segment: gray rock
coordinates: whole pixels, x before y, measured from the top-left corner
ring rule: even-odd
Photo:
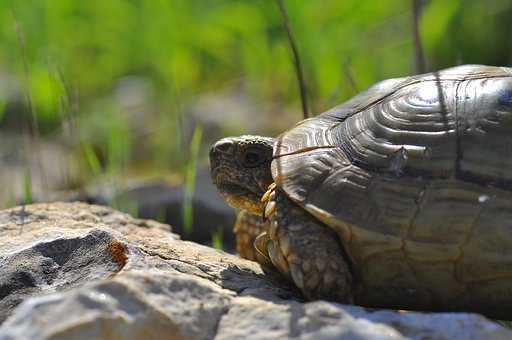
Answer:
[[[184,239],[204,244],[211,244],[213,232],[222,232],[223,250],[234,251],[234,236],[232,230],[235,220],[235,211],[226,204],[211,181],[209,170],[197,170],[196,175],[194,193],[191,198],[192,214],[192,225],[189,231],[184,228],[183,207],[185,200],[184,185],[173,186],[163,181],[159,181],[139,183],[123,189],[107,200],[117,204],[119,208],[127,212],[124,208],[136,207],[138,217],[149,219],[157,219],[173,226],[173,231],[178,234]]]
[[[108,232],[94,229],[86,234],[73,237],[63,236],[59,238],[38,241],[27,248],[2,257],[0,261],[0,322],[5,319],[9,311],[27,296],[66,289],[75,286],[79,286],[96,279],[104,279],[115,274],[119,269],[120,265],[112,261],[112,257],[108,250],[116,242]]]
[[[173,231],[178,234],[184,239],[208,245],[212,245],[212,237],[214,233],[220,234],[223,249],[230,252],[235,252],[233,228],[236,219],[234,210],[226,204],[211,181],[209,171],[200,168],[196,173],[195,190],[190,200],[192,211],[192,225],[190,230],[185,230],[183,213],[185,200],[184,185],[172,185],[163,180],[139,181],[131,180],[121,183],[101,182],[81,191],[75,192],[60,192],[47,196],[51,201],[78,201],[95,204],[112,206],[124,212],[134,214],[138,217],[146,219],[153,219],[173,226]]]
[[[0,307],[7,318],[0,326],[0,340],[15,339],[226,339],[261,339],[286,338],[309,339],[512,339],[511,331],[481,316],[462,313],[425,313],[372,310],[322,301],[303,303],[296,291],[274,273],[264,273],[258,264],[192,242],[182,241],[169,231],[169,226],[152,221],[136,219],[108,208],[80,203],[52,203],[0,211]]]

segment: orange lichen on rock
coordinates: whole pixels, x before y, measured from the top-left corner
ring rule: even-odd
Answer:
[[[127,254],[127,249],[125,245],[118,241],[114,241],[116,240],[110,242],[107,246],[106,250],[111,256],[113,261],[117,263],[119,265],[119,269],[123,268],[126,264],[128,258],[126,254]]]

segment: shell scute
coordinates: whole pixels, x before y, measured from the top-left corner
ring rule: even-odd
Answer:
[[[454,304],[463,306],[481,303],[483,297],[493,295],[492,289],[502,290],[512,282],[512,146],[512,72],[511,68],[470,65],[443,70],[439,72],[381,82],[345,103],[318,116],[299,123],[295,127],[279,136],[275,145],[272,166],[273,178],[289,197],[322,222],[337,232],[362,281],[364,294],[359,300],[374,305],[385,305],[404,298],[404,291],[410,291],[410,306],[424,308]],[[507,301],[512,302],[512,290],[507,290]],[[476,282],[487,284],[479,288],[471,286]],[[379,290],[378,295],[372,295],[371,290]],[[389,296],[381,293],[386,288]]]

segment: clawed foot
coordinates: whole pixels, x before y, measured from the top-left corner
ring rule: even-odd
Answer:
[[[254,261],[265,267],[273,267],[273,266],[269,258],[261,254],[253,246],[256,238],[262,233],[268,230],[269,222],[262,219],[261,215],[252,214],[246,211],[240,211],[237,216],[236,222],[233,230],[235,234],[236,238],[235,244],[238,254],[243,258]]]
[[[275,185],[271,185],[268,190],[262,198],[262,202],[265,203],[264,216],[270,222],[268,231],[258,236],[255,242],[256,249],[271,261],[274,266],[287,277],[292,280],[308,299],[323,299],[347,303],[352,303],[351,287],[352,283],[352,276],[344,256],[342,247],[336,234],[330,229],[320,223],[313,217],[290,201],[283,193],[276,189]]]
[[[271,183],[267,189],[267,190],[261,198],[261,202],[264,204],[263,215],[263,219],[266,220],[270,218],[274,213],[276,209],[275,193],[276,185],[275,183]]]

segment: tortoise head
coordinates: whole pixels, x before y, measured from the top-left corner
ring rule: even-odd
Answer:
[[[210,169],[213,182],[229,205],[237,209],[245,210],[257,214],[261,214],[262,210],[262,205],[259,199],[264,193],[272,182],[271,168],[270,167],[272,159],[274,139],[269,137],[252,136],[244,135],[244,136],[224,138],[212,145],[210,152]]]

